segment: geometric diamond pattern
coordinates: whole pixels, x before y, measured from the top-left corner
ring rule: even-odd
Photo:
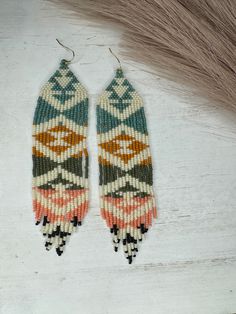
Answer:
[[[121,134],[116,136],[111,140],[107,142],[99,144],[99,146],[107,152],[113,155],[118,157],[126,163],[132,158],[137,155],[146,148],[149,146],[137,140],[134,137],[127,134]]]
[[[113,236],[113,242],[114,250],[117,251],[120,243],[122,243],[123,250],[127,259],[131,264],[138,250],[138,243],[144,239],[144,235],[152,224],[152,220],[156,217],[156,208],[153,190],[152,166],[146,121],[142,100],[131,84],[124,76],[123,72],[119,67],[114,78],[101,96],[97,108],[97,130],[98,140],[100,197],[101,215],[106,222]]]
[[[34,116],[33,129],[33,207],[35,214],[36,224],[42,224],[42,232],[46,239],[45,246],[47,250],[54,246],[58,255],[62,255],[66,243],[71,234],[76,230],[78,225],[80,225],[88,210],[88,155],[86,146],[86,142],[88,119],[88,96],[86,91],[68,67],[68,63],[64,60],[62,60],[58,69],[43,87],[39,96]]]
[[[49,129],[45,132],[40,133],[35,135],[35,139],[54,152],[59,155],[63,152],[64,152],[69,148],[81,142],[85,137],[76,133],[65,126],[61,125],[57,126]]]

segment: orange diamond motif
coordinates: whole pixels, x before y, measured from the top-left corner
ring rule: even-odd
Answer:
[[[59,155],[68,149],[75,145],[80,143],[85,137],[82,135],[77,134],[73,131],[70,129],[64,126],[60,125],[57,126],[47,130],[48,131],[40,133],[36,135],[35,134],[36,141],[37,140],[54,152],[58,155]]]
[[[99,144],[103,149],[113,155],[118,157],[126,163],[132,158],[136,155],[137,155],[146,148],[149,146],[137,140],[133,137],[129,135],[125,134],[121,134],[112,139],[111,141]]]

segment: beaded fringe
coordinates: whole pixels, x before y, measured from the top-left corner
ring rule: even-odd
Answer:
[[[152,165],[148,139],[148,135],[144,110],[141,98],[124,76],[121,68],[117,69],[115,77],[100,98],[99,104],[97,106],[97,125],[100,175],[99,178],[101,215],[106,222],[113,236],[114,251],[117,251],[121,241],[125,255],[131,265],[138,249],[138,242],[142,241],[146,232],[151,225],[153,220],[156,216],[156,210],[155,201],[153,193]]]
[[[88,210],[88,155],[86,146],[86,142],[88,119],[88,96],[86,91],[68,67],[68,63],[64,60],[62,60],[59,68],[42,88],[37,104],[34,116],[33,129],[33,209],[35,213],[36,225],[42,223],[42,233],[46,237],[45,246],[48,251],[53,245],[58,255],[62,254],[68,237],[74,232],[81,223]]]

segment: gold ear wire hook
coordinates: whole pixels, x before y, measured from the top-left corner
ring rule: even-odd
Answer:
[[[70,51],[72,53],[72,57],[71,60],[68,60],[64,59],[66,62],[71,63],[73,60],[75,56],[75,52],[70,48],[61,43],[57,38],[56,40],[58,43],[60,45],[68,51]]]
[[[121,63],[119,59],[113,52],[110,47],[109,49],[110,53],[116,58],[119,64],[121,70],[121,67],[122,69]]]

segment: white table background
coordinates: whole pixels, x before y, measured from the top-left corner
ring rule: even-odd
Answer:
[[[129,266],[121,250],[117,253],[113,252],[109,231],[100,217],[98,199],[98,175],[95,108],[97,96],[112,78],[117,64],[108,50],[109,46],[119,55],[120,33],[92,25],[89,21],[67,18],[59,8],[54,8],[42,0],[0,0],[0,38],[1,42],[0,71],[1,106],[0,115],[0,233],[0,314],[146,314],[221,314],[236,313],[236,115],[205,104],[203,100],[195,104],[192,99],[178,95],[161,79],[154,78],[142,65],[122,59],[123,67],[127,76],[144,98],[154,163],[154,180],[159,210],[159,218],[149,232],[134,263]],[[82,227],[71,238],[63,255],[59,258],[53,250],[46,252],[39,228],[35,226],[31,206],[31,130],[32,118],[40,88],[58,66],[60,59],[71,56],[55,42],[57,38],[76,51],[76,60],[70,67],[90,92],[89,127],[88,145],[90,156],[90,209]]]

